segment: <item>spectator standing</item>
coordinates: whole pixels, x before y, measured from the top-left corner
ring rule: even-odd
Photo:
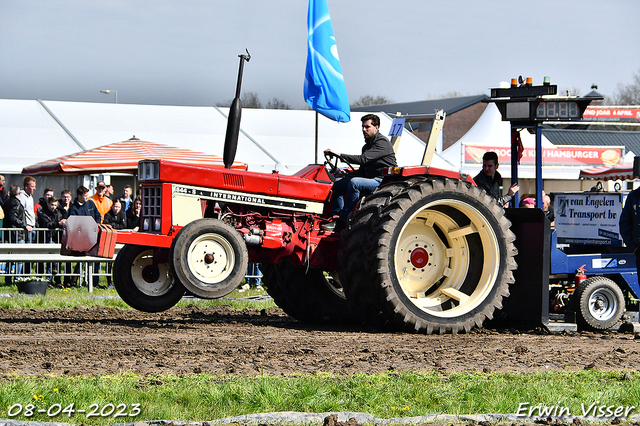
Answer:
[[[4,222],[5,214],[5,205],[7,204],[9,196],[8,190],[5,187],[5,176],[0,174],[0,228],[3,228],[5,224]],[[0,273],[5,273],[7,265],[4,263],[0,263]],[[3,231],[0,231],[0,241],[5,242],[5,236],[3,235]]]
[[[139,230],[140,224],[141,200],[138,196],[132,203],[129,209],[126,213],[127,225],[127,229],[131,229],[136,232]]]
[[[490,151],[483,154],[483,165],[482,170],[478,175],[473,178],[478,187],[486,192],[491,196],[496,199],[499,205],[504,207],[508,203],[510,202],[519,189],[519,184],[517,183],[512,184],[506,195],[502,195],[502,178],[500,174],[497,170],[499,166],[497,153]]]
[[[545,215],[550,221],[552,223],[554,222],[555,218],[554,210],[553,206],[550,205],[551,201],[550,196],[545,194],[543,190],[542,194],[543,196],[543,211]]]
[[[535,199],[528,197],[521,200],[519,206],[521,208],[535,208]]]
[[[25,237],[25,242],[30,243],[35,241],[35,231],[33,230],[36,226],[35,207],[34,199],[33,195],[36,190],[36,179],[30,176],[25,176],[23,183],[24,187],[19,196],[19,199],[24,208],[25,222],[31,229]]]
[[[109,212],[105,215],[104,220],[104,224],[107,224],[111,226],[115,229],[125,229],[127,224],[126,219],[125,213],[122,209],[120,200],[118,200],[113,203],[112,207]]]
[[[625,245],[630,249],[633,249],[636,259],[636,268],[640,273],[640,250],[637,249],[640,247],[640,188],[637,188],[628,194],[619,221],[619,230]]]
[[[5,205],[8,201],[9,196],[8,191],[5,187],[5,176],[0,174],[0,209],[0,213],[3,219],[5,214],[4,211]],[[3,222],[1,218],[0,220],[0,228],[4,227],[3,226]]]
[[[60,199],[58,200],[57,211],[59,211],[62,218],[66,220],[69,216],[69,212],[71,207],[73,198],[71,193],[68,189],[64,189],[60,194]],[[65,262],[65,266],[64,273],[71,273],[72,269],[71,262]],[[71,283],[71,278],[68,276],[64,276],[64,285],[68,287]],[[59,285],[60,283],[60,276],[54,276],[54,282]]]
[[[66,221],[57,207],[58,203],[58,199],[53,196],[48,199],[46,203],[40,207],[40,211],[38,215],[38,227],[48,229],[49,231],[46,236],[46,243],[59,243],[59,233],[55,230],[61,229]]]
[[[49,198],[55,196],[52,188],[45,188],[43,195],[38,202],[34,207],[36,228],[40,228],[38,217],[41,211],[43,206],[46,206]],[[38,235],[36,230],[36,238],[34,242],[42,243],[46,240],[46,235]]]
[[[101,217],[100,213],[97,209],[92,199],[88,195],[89,191],[87,188],[81,185],[77,189],[76,193],[77,195],[72,205],[69,210],[69,215],[88,216],[93,217],[97,224],[101,222]]]
[[[26,223],[25,211],[24,207],[19,198],[21,192],[19,186],[15,185],[11,185],[9,193],[9,198],[6,205],[6,218],[7,220],[6,227],[11,228],[20,229],[20,231],[11,231],[9,239],[10,243],[25,243],[26,234],[28,235],[32,232],[33,228]],[[16,273],[20,274],[23,272],[24,264],[19,262],[16,266]],[[4,278],[7,285],[11,285],[12,281],[12,277],[8,276]],[[7,272],[10,272],[10,264],[8,268]]]
[[[105,196],[111,200],[112,202],[116,200],[116,198],[114,194],[114,189],[112,185],[110,184],[106,186]]]
[[[71,193],[68,189],[64,189],[66,190],[61,191],[60,197],[57,208],[61,214],[63,219],[67,219],[69,216],[69,211],[72,204],[72,197]]]
[[[62,214],[57,209],[58,200],[54,196],[50,196],[43,205],[42,204],[38,210],[37,218],[38,222],[38,228],[47,229],[44,240],[45,243],[60,243],[60,231],[67,220],[62,218]],[[56,262],[52,268],[49,264],[46,269],[49,274],[53,270],[53,274],[57,275],[59,270],[59,266]],[[39,263],[37,268],[38,274],[45,274],[44,263]]]
[[[4,215],[5,217],[4,210],[4,202],[0,201],[0,228],[3,228],[4,226]],[[2,235],[0,230],[0,239],[3,240]]]
[[[91,198],[101,216],[99,223],[102,223],[104,218],[105,214],[110,210],[113,203],[107,196],[105,183],[103,181],[99,181],[96,187],[96,192]]]
[[[105,215],[104,220],[104,224],[109,225],[115,229],[125,229],[127,224],[126,219],[125,213],[122,209],[120,200],[115,200],[109,212]],[[112,263],[108,262],[105,266],[106,273],[111,275],[112,271]],[[110,275],[107,275],[106,279],[109,287],[111,288],[112,281]]]
[[[39,202],[34,206],[34,210],[36,215],[36,223],[38,223],[38,219],[37,217],[39,212],[42,207],[43,206],[47,204],[47,200],[51,197],[54,197],[54,193],[53,189],[49,188],[45,188],[43,195],[39,200]]]
[[[5,188],[5,176],[0,174],[0,204],[4,205],[5,204],[7,203],[9,196],[9,192],[7,188]]]
[[[122,210],[125,212],[129,210],[132,199],[131,197],[132,193],[132,189],[131,185],[125,185],[125,186],[123,190],[123,194],[120,198],[120,200],[122,204]]]
[[[27,243],[37,243],[36,229],[37,225],[35,210],[34,196],[36,189],[36,179],[31,176],[26,176],[23,181],[23,189],[20,193],[19,198],[22,205],[23,205],[26,224],[31,228],[31,231],[27,232],[24,242]],[[31,263],[24,263],[24,269],[25,273],[31,273]]]

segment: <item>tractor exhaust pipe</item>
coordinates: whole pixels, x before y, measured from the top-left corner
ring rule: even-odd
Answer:
[[[241,101],[240,96],[243,71],[244,65],[244,61],[249,62],[251,56],[246,48],[246,55],[243,54],[239,55],[240,61],[238,77],[235,97],[232,102],[229,113],[225,140],[223,160],[226,169],[230,169],[234,161],[237,149],[238,139],[240,129],[241,111]]]

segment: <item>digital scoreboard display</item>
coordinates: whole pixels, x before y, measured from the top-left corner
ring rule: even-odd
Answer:
[[[526,84],[518,85],[518,81],[512,78],[511,87],[491,88],[491,98],[486,102],[494,102],[501,114],[503,121],[509,121],[513,123],[520,123],[527,126],[546,121],[580,121],[589,103],[595,100],[603,100],[601,96],[580,97],[576,96],[557,96],[557,85],[550,85],[546,77],[544,85],[533,86],[529,77]]]
[[[538,120],[580,120],[582,117],[582,112],[577,102],[573,101],[542,101],[537,105],[534,118]]]

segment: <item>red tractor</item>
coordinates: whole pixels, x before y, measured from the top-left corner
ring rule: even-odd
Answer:
[[[347,228],[338,233],[322,230],[320,225],[331,220],[330,196],[338,165],[328,160],[323,164],[312,164],[291,176],[218,168],[207,168],[161,160],[144,160],[139,162],[138,179],[143,190],[140,232],[118,231],[117,242],[125,244],[115,259],[113,277],[117,292],[126,303],[140,311],[157,312],[171,308],[187,293],[202,298],[219,298],[234,290],[242,282],[249,262],[260,262],[265,286],[277,305],[291,316],[302,321],[322,323],[388,323],[421,333],[457,333],[482,324],[509,294],[515,263],[514,235],[501,207],[488,195],[476,187],[470,177],[454,172],[421,166],[386,169],[383,182],[373,193],[362,199],[350,216]],[[240,109],[232,106],[225,145],[225,164],[231,164],[235,155]],[[68,235],[66,247],[73,250],[74,235]]]
[[[202,298],[219,298],[231,292],[242,282],[249,262],[260,262],[265,286],[277,305],[290,315],[302,321],[341,323],[358,321],[359,316],[372,324],[388,321],[424,333],[466,331],[490,318],[508,292],[515,268],[513,236],[501,207],[488,195],[475,187],[471,179],[452,172],[420,166],[389,169],[379,189],[363,199],[350,217],[348,228],[339,233],[323,231],[319,225],[331,219],[329,202],[333,176],[323,165],[310,165],[292,176],[200,167],[161,160],[140,161],[138,178],[143,189],[140,232],[118,231],[117,242],[125,244],[114,261],[114,283],[121,298],[132,307],[147,312],[163,311],[175,305],[186,292]]]

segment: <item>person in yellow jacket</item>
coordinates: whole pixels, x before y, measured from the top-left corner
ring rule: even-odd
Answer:
[[[91,198],[96,206],[101,216],[100,223],[103,223],[105,214],[109,212],[112,206],[113,202],[110,198],[106,196],[106,186],[103,181],[99,181],[96,187],[96,192]]]

